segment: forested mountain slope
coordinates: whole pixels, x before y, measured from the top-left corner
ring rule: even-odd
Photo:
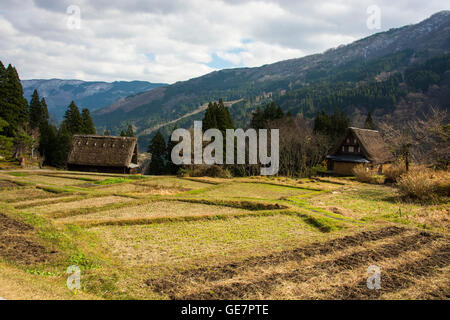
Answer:
[[[440,86],[447,86],[448,76],[445,72],[448,59],[442,55],[450,52],[450,11],[442,11],[417,24],[389,30],[325,52],[297,59],[288,60],[256,68],[240,68],[217,71],[198,78],[176,83],[167,87],[157,88],[119,101],[94,113],[94,119],[97,126],[115,130],[130,122],[135,125],[142,141],[147,141],[148,129],[177,119],[197,109],[206,102],[221,98],[225,101],[241,100],[230,108],[236,123],[241,126],[248,123],[250,113],[256,105],[273,100],[294,114],[301,113],[310,118],[319,110],[331,111],[335,108],[344,109],[349,113],[373,111],[379,114],[391,113],[400,105],[416,94],[422,99],[422,104],[432,103],[446,103],[446,90],[442,90]],[[185,117],[178,125],[190,125],[192,119]],[[414,72],[413,68],[427,69],[431,72]],[[195,117],[201,117],[202,113],[196,113]],[[439,59],[432,63],[433,56]]]

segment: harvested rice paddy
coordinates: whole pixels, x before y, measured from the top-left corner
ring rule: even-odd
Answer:
[[[260,177],[225,179],[203,178],[181,178],[170,176],[134,176],[42,170],[18,170],[0,172],[0,296],[5,298],[44,299],[279,299],[450,299],[450,257],[449,238],[450,212],[448,202],[434,203],[416,203],[401,201],[393,186],[361,184],[351,179],[337,178],[292,179],[280,177]],[[82,288],[76,295],[65,287],[66,271],[68,265],[78,265],[83,273]],[[381,268],[382,288],[374,291],[367,288],[367,268],[373,264]]]

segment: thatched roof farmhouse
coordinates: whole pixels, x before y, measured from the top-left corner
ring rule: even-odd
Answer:
[[[138,154],[137,138],[133,137],[101,136],[93,135],[74,135],[72,141],[72,146],[68,158],[67,164],[69,170],[78,171],[102,172],[113,173],[136,173],[138,166],[137,162]]]
[[[381,172],[394,161],[394,158],[388,147],[377,130],[373,130],[350,127],[343,139],[339,141],[327,157],[327,162],[328,170],[332,171],[335,173],[344,175],[353,174],[353,168],[359,164],[364,164],[377,169],[380,174]]]

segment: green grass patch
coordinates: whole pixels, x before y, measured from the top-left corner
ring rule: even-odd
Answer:
[[[125,178],[119,177],[117,178],[109,178],[104,180],[96,181],[95,180],[94,184],[101,185],[108,185],[112,184],[121,183],[131,182],[134,180],[130,178]]]
[[[24,177],[29,176],[29,174],[22,172],[8,172],[8,174],[13,176],[20,177]]]

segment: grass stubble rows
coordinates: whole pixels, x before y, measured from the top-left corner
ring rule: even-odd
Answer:
[[[48,292],[43,295],[47,298],[90,298],[231,299],[449,299],[449,289],[448,204],[424,205],[397,202],[392,188],[383,186],[368,186],[349,179],[331,178],[306,179],[264,178],[228,179],[123,176],[55,171],[18,171],[9,173],[2,172],[0,178],[0,238],[0,266],[11,278],[0,279],[10,287],[27,286],[23,279],[32,277],[29,287],[16,297],[35,298],[30,288],[35,281],[48,288],[55,287],[55,296]],[[74,296],[64,285],[64,271],[50,271],[75,262],[82,264],[84,273],[82,293]],[[369,290],[366,285],[367,269],[371,264],[381,267],[381,290]],[[431,209],[438,213],[431,216],[425,213]],[[9,296],[0,289],[0,296]]]

